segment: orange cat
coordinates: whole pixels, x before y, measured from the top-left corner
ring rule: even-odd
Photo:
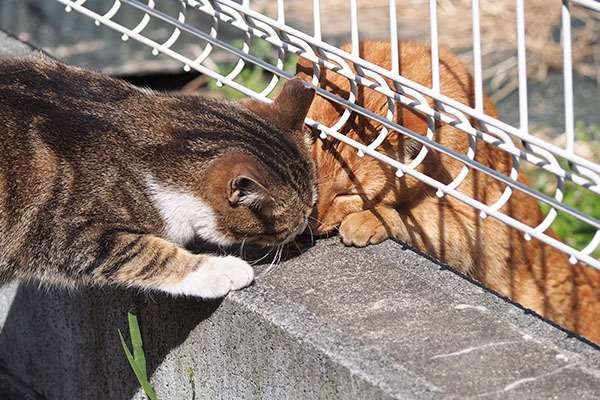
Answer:
[[[410,176],[396,177],[394,168],[371,157],[357,157],[357,150],[330,137],[315,142],[313,153],[319,173],[319,197],[313,213],[312,231],[322,234],[338,229],[344,243],[348,245],[361,246],[378,243],[391,237],[401,240],[478,280],[488,287],[556,322],[600,344],[600,272],[580,264],[570,266],[567,255],[537,240],[525,241],[522,233],[493,218],[481,219],[477,210],[450,196],[437,197],[433,188]],[[440,76],[442,93],[464,104],[474,105],[473,79],[461,61],[449,52],[440,49]],[[429,46],[401,42],[399,47],[400,75],[431,88],[431,63]],[[472,169],[457,190],[487,205],[495,204],[506,186],[487,175]],[[500,211],[534,228],[543,220],[542,211],[533,198],[515,189],[511,198]],[[446,184],[450,183],[462,169],[462,163],[435,151],[430,151],[417,170]],[[377,150],[404,163],[410,162],[420,150],[420,144],[396,132],[391,132]],[[381,130],[381,125],[354,112],[340,132],[364,144],[371,143]],[[511,168],[510,155],[477,139],[476,161],[508,176]],[[329,127],[338,121],[344,108],[317,95],[307,116]],[[462,154],[467,154],[468,139],[466,134],[446,124],[437,124],[434,136],[435,141]],[[363,42],[360,46],[360,57],[388,69],[391,65],[389,42]],[[426,118],[416,111],[397,103],[393,121],[421,134],[425,135],[427,127]],[[382,116],[387,112],[387,97],[359,84],[356,103]],[[346,78],[322,68],[318,86],[347,99],[350,86]],[[300,58],[296,74],[306,80],[311,80],[313,63]],[[496,118],[497,112],[492,102],[485,97],[485,112]],[[520,172],[518,181],[527,184],[525,176]],[[347,45],[341,48],[349,52],[352,48]],[[553,237],[557,236],[549,229],[546,233]]]

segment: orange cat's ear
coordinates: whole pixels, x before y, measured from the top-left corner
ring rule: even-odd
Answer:
[[[265,186],[259,182],[259,179],[250,173],[247,172],[236,176],[230,180],[228,187],[228,200],[231,205],[241,205],[249,207],[261,207],[269,203],[272,199],[272,198]]]
[[[418,111],[410,107],[402,105],[403,104],[397,102],[396,104],[400,112],[396,118],[396,122],[405,127],[419,134],[424,135],[426,134],[428,126],[427,117],[425,114]],[[438,123],[436,119],[436,124]]]
[[[296,69],[296,75],[297,77],[306,81],[311,82],[314,69],[313,67],[313,63],[307,59],[303,58],[304,57],[299,57],[297,62]]]
[[[297,130],[302,128],[304,120],[307,114],[315,94],[314,90],[301,80],[297,78],[287,81],[282,91],[278,94],[273,103],[265,103],[255,99],[248,99],[243,103],[247,108],[263,117],[272,121],[281,129]]]

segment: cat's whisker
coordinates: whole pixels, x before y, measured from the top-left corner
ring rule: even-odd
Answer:
[[[284,247],[285,251],[285,255],[283,254],[283,250],[278,264],[279,265],[281,265],[282,260],[283,260],[287,259],[290,253],[290,247],[291,246],[287,245]]]
[[[245,257],[244,248],[246,241],[246,239],[243,239],[240,245],[240,257],[244,259]]]
[[[320,176],[319,176],[316,181],[316,185],[319,186],[323,183],[326,183],[328,179],[334,176],[335,174],[336,173],[332,172],[326,175]]]
[[[278,258],[276,265],[279,266],[283,257],[283,253],[284,249],[290,249],[286,246],[282,245],[280,248],[280,250]],[[288,254],[287,252],[286,255]]]
[[[312,220],[319,223],[322,223],[322,221],[321,221],[315,217],[314,217],[311,215],[309,215],[308,218],[310,220]]]
[[[257,260],[247,261],[250,265],[254,266],[255,265],[261,261],[266,258],[273,252],[274,248],[271,248],[267,253],[258,259]]]
[[[307,225],[309,231],[311,242],[312,245],[315,242],[314,237],[314,236],[311,225],[309,224],[307,224]],[[311,218],[310,216],[309,218]],[[315,219],[316,221],[316,218]]]
[[[318,176],[321,177],[323,176],[321,174],[320,176],[321,171],[326,167],[323,165],[322,165],[316,169],[317,171]],[[330,170],[329,175],[332,175],[333,173],[333,171],[331,171]]]
[[[309,219],[310,219],[315,222],[316,222],[316,224],[320,226],[326,224],[324,222],[314,217],[310,216],[309,215]],[[308,224],[309,229],[311,236],[311,243],[314,243],[314,233],[312,230],[311,224]],[[328,231],[318,236],[323,236],[323,235],[327,238],[331,237],[330,236],[330,231]],[[334,228],[337,234],[338,227]]]
[[[324,222],[312,216],[309,216],[308,218],[313,221],[320,225],[323,225],[324,223]],[[310,231],[312,237],[312,229],[310,224],[306,225],[308,226]]]
[[[276,261],[278,258],[282,248],[282,245],[278,245],[276,248],[276,252],[273,257],[273,259],[269,266],[260,274],[254,280],[258,280],[268,276],[268,275],[276,265]]]
[[[302,253],[302,249],[301,248],[296,242],[296,241],[291,242],[293,243],[297,250],[301,253]]]
[[[327,156],[323,160],[316,168],[317,172],[320,172],[322,168],[324,168],[327,161],[330,156],[330,152],[326,152]]]

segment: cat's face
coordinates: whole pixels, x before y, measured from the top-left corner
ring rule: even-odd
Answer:
[[[306,147],[303,151],[308,157],[303,156],[291,166],[281,166],[285,171],[274,172],[260,161],[251,156],[236,152],[223,156],[210,167],[207,173],[207,181],[214,182],[215,188],[208,197],[215,214],[215,232],[225,244],[245,242],[266,245],[276,245],[290,241],[305,229],[316,198],[315,169],[309,152],[310,148]],[[294,174],[291,169],[305,171],[301,174]]]
[[[318,188],[318,198],[313,211],[311,221],[311,228],[314,234],[320,235],[329,232],[338,227],[346,216],[363,210],[370,209],[379,204],[392,203],[398,198],[397,184],[395,172],[389,165],[382,163],[371,157],[357,157],[356,149],[329,138],[315,143],[313,150],[313,156],[317,166],[319,179]]]
[[[316,197],[316,175],[312,153],[312,141],[310,133],[304,126],[304,119],[314,96],[314,90],[309,88],[298,78],[287,82],[275,101],[269,104],[254,100],[238,102],[199,102],[187,97],[171,108],[178,110],[185,106],[190,111],[185,119],[177,121],[177,113],[170,114],[170,128],[168,147],[160,140],[160,152],[150,153],[148,163],[154,167],[145,179],[165,225],[165,236],[173,242],[183,245],[197,237],[217,245],[231,245],[244,242],[265,245],[277,245],[292,239],[304,230]],[[151,157],[162,157],[159,163]]]
[[[314,138],[313,155],[318,173],[318,199],[311,218],[311,229],[314,234],[321,235],[336,229],[348,215],[384,204],[394,204],[410,196],[411,189],[421,183],[411,178],[399,180],[395,174],[395,169],[369,156],[359,157],[356,149],[333,138],[318,139],[319,131],[312,132]],[[342,129],[342,133],[355,141],[368,145],[381,133],[382,126],[363,116],[353,114]],[[377,150],[395,159],[409,161],[417,154],[420,147],[397,133],[390,133]],[[316,96],[307,115],[326,126],[332,126],[338,122],[344,111],[343,107],[320,96]],[[350,87],[348,80],[328,70],[322,69],[319,81],[319,86],[343,98],[348,98]],[[357,103],[384,114],[387,106],[387,97],[367,88],[361,88],[357,94]],[[426,126],[418,116],[405,109],[399,115],[414,129],[425,130]],[[298,76],[309,81],[313,65],[301,58],[298,65]]]
[[[394,168],[369,156],[359,157],[355,148],[330,138],[323,140],[317,138],[319,132],[312,132],[316,139],[313,150],[318,172],[318,185],[319,197],[313,213],[312,227],[314,233],[323,234],[337,228],[347,215],[384,205],[402,205],[410,201],[429,188],[416,178],[408,175],[398,178]],[[399,48],[402,74],[425,86],[431,86],[430,52],[427,47],[403,43]],[[470,76],[460,61],[447,52],[442,52],[442,88],[455,99],[468,105],[471,98],[464,93],[470,89]],[[421,145],[416,141],[392,130],[376,150],[404,164],[410,163],[420,151]],[[376,139],[383,127],[372,119],[353,113],[339,132],[362,144],[369,145]],[[345,110],[342,106],[321,96],[316,96],[308,112],[308,117],[330,127],[337,123]],[[431,150],[416,170],[447,183],[463,167],[447,159],[445,168],[440,168],[440,156]],[[428,126],[426,116],[413,109],[396,102],[393,121],[415,132],[425,136]],[[381,116],[385,116],[388,110],[388,98],[372,89],[358,84],[355,103]],[[360,57],[388,69],[392,66],[388,42],[360,42]],[[350,85],[347,79],[329,69],[321,68],[318,82],[318,86],[340,97],[348,99],[350,94]],[[463,135],[453,133],[451,127],[437,125],[435,140],[456,151],[466,154],[467,142]],[[304,58],[300,58],[297,67],[297,76],[308,81],[312,80],[313,64]],[[352,48],[350,44],[340,47],[349,53]],[[430,107],[434,106],[433,101],[428,99]],[[391,88],[392,81],[386,81]]]
[[[256,122],[249,122],[249,129],[257,131],[263,142],[249,150],[239,149],[228,151],[215,160],[207,170],[205,181],[214,185],[208,198],[215,213],[215,229],[219,236],[236,243],[242,242],[275,245],[289,241],[305,230],[316,198],[316,173],[312,156],[312,142],[310,134],[303,126],[304,118],[315,93],[298,80],[288,82],[273,104],[267,104],[252,100],[245,102],[243,107],[262,118]],[[277,129],[275,136],[263,125],[263,121]]]

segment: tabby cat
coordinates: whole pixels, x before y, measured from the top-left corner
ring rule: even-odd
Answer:
[[[525,241],[522,233],[493,218],[481,219],[477,210],[450,196],[437,197],[433,188],[410,176],[397,178],[395,169],[371,157],[359,158],[355,149],[331,138],[315,142],[313,150],[319,177],[319,196],[313,215],[312,230],[320,235],[338,229],[344,243],[348,245],[361,246],[378,243],[390,237],[396,238],[475,278],[488,287],[556,322],[600,344],[600,272],[580,264],[570,266],[567,255],[537,240]],[[441,93],[462,103],[474,106],[474,89],[472,77],[462,63],[448,51],[440,50]],[[400,75],[431,88],[431,70],[430,47],[418,44],[401,43],[399,47]],[[493,205],[505,189],[504,185],[485,174],[472,170],[457,190],[487,205]],[[543,220],[542,211],[534,199],[515,189],[510,200],[500,211],[534,228]],[[430,151],[418,170],[446,184],[450,183],[459,173],[463,163],[434,151]],[[377,150],[404,163],[410,162],[421,148],[418,143],[393,131]],[[382,129],[381,125],[355,112],[341,130],[345,135],[362,143],[371,143]],[[475,160],[506,175],[510,173],[511,157],[496,147],[478,140]],[[337,104],[317,95],[307,115],[329,127],[338,121],[344,109]],[[434,140],[462,154],[467,154],[468,140],[465,134],[446,124],[436,126]],[[388,69],[391,67],[390,43],[372,41],[360,43],[360,57]],[[382,116],[386,115],[388,98],[359,84],[356,103]],[[412,109],[396,103],[395,122],[424,135],[427,128],[426,118]],[[321,69],[318,86],[347,99],[350,88],[348,80],[329,70]],[[311,61],[300,58],[296,75],[311,81],[313,68]],[[497,112],[492,102],[485,97],[484,107],[486,114],[497,117]],[[522,171],[518,179],[520,183],[528,184]],[[341,48],[350,52],[351,46],[347,45]],[[546,233],[557,238],[550,228]]]
[[[303,120],[315,93],[299,79],[290,80],[272,105],[251,100],[234,103],[189,96],[173,96],[157,94],[95,72],[62,64],[37,53],[29,59],[0,62],[0,249],[0,282],[21,278],[72,286],[82,283],[102,284],[109,283],[206,298],[219,297],[250,284],[253,279],[253,269],[244,261],[232,256],[220,257],[190,252],[183,247],[196,236],[217,246],[241,242],[275,245],[289,241],[305,228],[314,203],[316,174],[311,154],[310,134],[303,130]]]

